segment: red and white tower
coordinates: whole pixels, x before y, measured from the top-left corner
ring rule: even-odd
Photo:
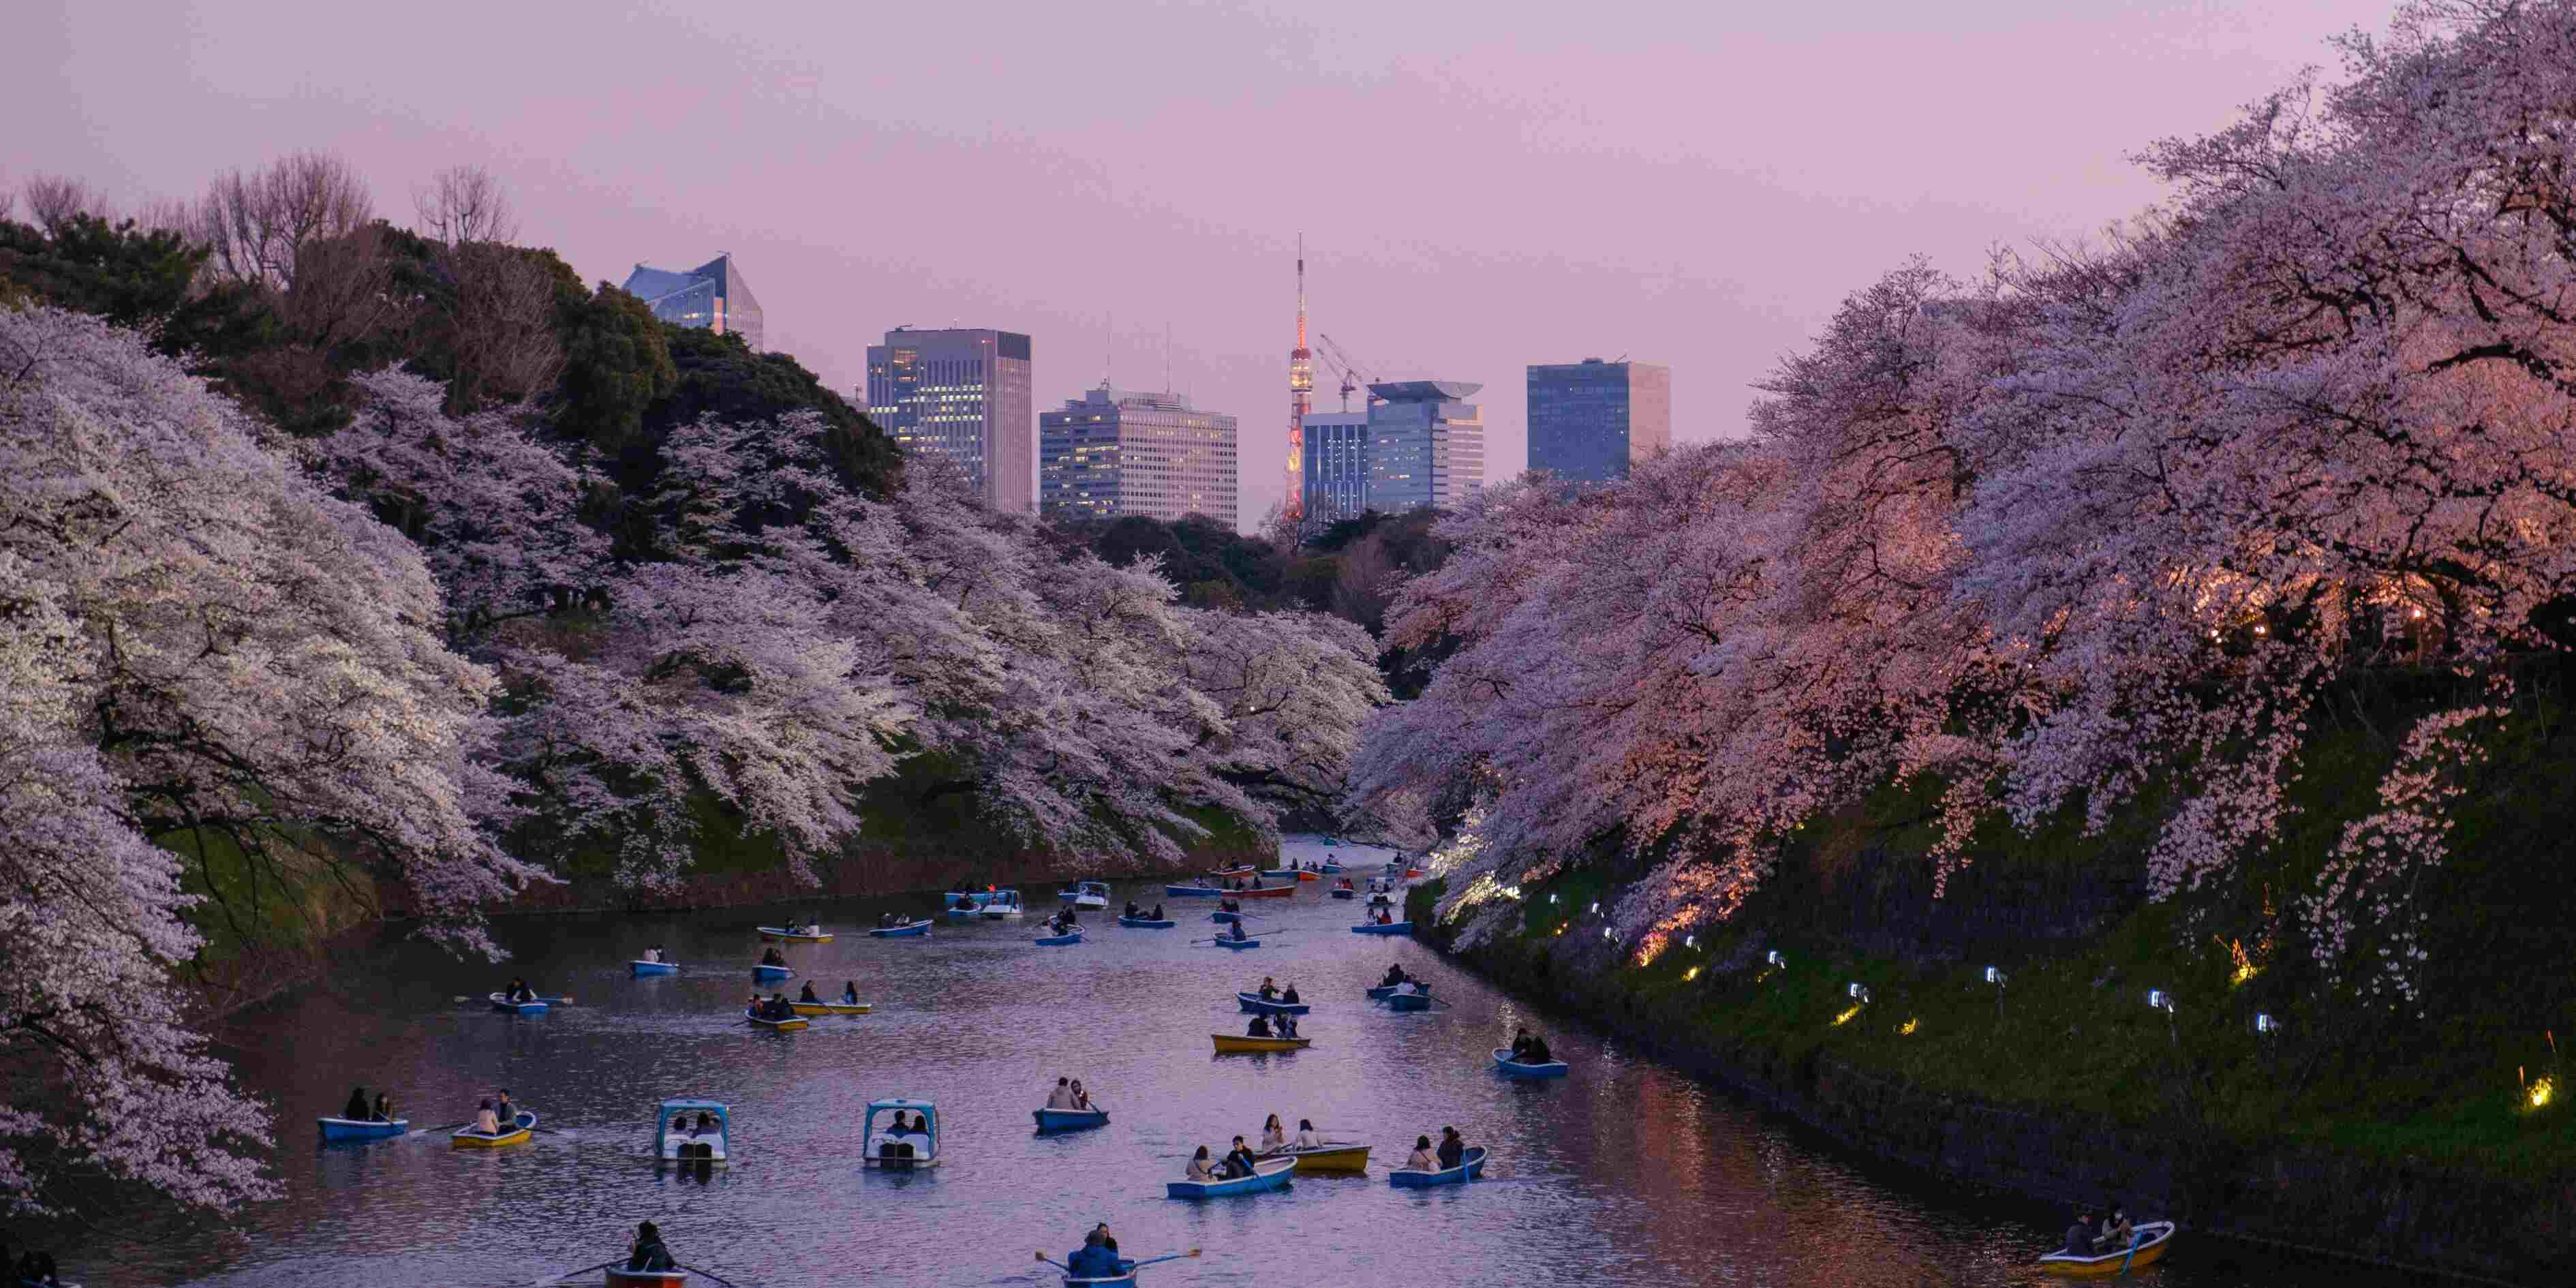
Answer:
[[[1311,409],[1313,388],[1312,355],[1307,343],[1306,304],[1303,280],[1302,232],[1299,236],[1296,265],[1297,285],[1296,343],[1289,356],[1290,414],[1287,446],[1286,485],[1283,513],[1292,520],[1303,518],[1303,418]]]

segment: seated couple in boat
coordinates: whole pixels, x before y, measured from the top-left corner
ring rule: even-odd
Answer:
[[[537,997],[523,978],[515,978],[505,991],[505,998],[512,1003],[527,1003],[536,1001]]]
[[[787,962],[777,947],[771,946],[764,949],[760,962],[762,966],[783,967]]]
[[[1072,1278],[1114,1279],[1134,1269],[1135,1263],[1118,1257],[1115,1240],[1108,1235],[1107,1228],[1104,1222],[1087,1234],[1083,1247],[1068,1255],[1063,1265],[1067,1275]]]
[[[1259,1154],[1266,1157],[1291,1149],[1304,1150],[1321,1148],[1325,1144],[1309,1120],[1301,1119],[1298,1133],[1293,1140],[1287,1136],[1279,1116],[1274,1112],[1267,1117],[1260,1137]]]
[[[340,1118],[347,1121],[358,1121],[391,1122],[395,1120],[393,1106],[388,1096],[379,1093],[370,1105],[362,1087],[353,1087],[351,1095]]]
[[[678,1264],[665,1243],[655,1223],[650,1221],[640,1222],[624,1268],[630,1272],[677,1270]]]
[[[495,1136],[516,1128],[515,1113],[505,1098],[497,1108],[492,1100],[486,1099],[479,1102],[478,1111],[470,1128],[474,1133],[487,1136]]]
[[[1381,925],[1388,925],[1393,924],[1393,919],[1387,910],[1380,908],[1374,915],[1374,924]]]
[[[1299,1036],[1297,1030],[1297,1016],[1284,1014],[1274,1017],[1262,1013],[1256,1013],[1248,1025],[1246,1033],[1247,1037],[1294,1039]]]
[[[898,1110],[894,1114],[891,1122],[870,1145],[869,1152],[881,1158],[888,1157],[910,1158],[919,1156],[922,1147],[907,1138],[920,1137],[926,1142],[928,1135],[926,1116],[916,1115],[908,1121],[905,1112]]]
[[[1553,1056],[1543,1038],[1531,1034],[1525,1027],[1517,1028],[1510,1050],[1512,1061],[1531,1064],[1544,1064],[1553,1062]]]
[[[911,919],[907,916],[890,912],[881,914],[877,928],[886,929],[900,928],[911,924]]]
[[[662,945],[657,944],[644,950],[640,960],[649,963],[658,964],[666,962],[665,950]]]
[[[2076,1222],[2066,1233],[2064,1256],[2091,1257],[2128,1250],[2135,1238],[2134,1226],[2123,1208],[2115,1202],[2106,1206],[2110,1217],[2096,1224],[2094,1208],[2079,1207]]]
[[[1255,1160],[1243,1136],[1233,1136],[1232,1149],[1219,1161],[1211,1164],[1209,1147],[1199,1146],[1185,1168],[1185,1180],[1202,1182],[1237,1179],[1255,1174]]]
[[[1458,1129],[1444,1126],[1442,1140],[1435,1151],[1428,1136],[1418,1136],[1416,1145],[1405,1165],[1405,1170],[1424,1171],[1440,1171],[1457,1167],[1462,1163],[1465,1147]]]
[[[773,993],[769,999],[762,999],[756,992],[751,994],[747,1005],[749,1010],[757,1019],[782,1020],[794,1017],[793,1004],[789,1003],[781,993]]]
[[[1162,905],[1158,903],[1153,906],[1150,912],[1141,912],[1135,901],[1129,901],[1126,906],[1124,916],[1132,920],[1150,920],[1159,921],[1165,919]]]
[[[713,1113],[701,1111],[693,1120],[684,1113],[671,1120],[669,1135],[675,1137],[685,1134],[688,1139],[679,1143],[676,1152],[681,1159],[711,1159],[714,1154],[714,1145],[698,1141],[701,1136],[721,1135]]]
[[[1072,907],[1068,905],[1060,909],[1057,913],[1046,925],[1058,935],[1069,933],[1079,926],[1078,919]]]
[[[1283,993],[1275,984],[1272,978],[1265,976],[1256,994],[1263,1000],[1293,1005],[1300,1004],[1300,998],[1292,982]]]
[[[1046,1109],[1087,1112],[1094,1108],[1083,1085],[1079,1080],[1059,1076],[1058,1083],[1050,1094]]]

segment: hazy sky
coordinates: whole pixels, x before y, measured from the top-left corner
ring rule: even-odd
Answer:
[[[380,212],[409,218],[411,185],[445,164],[482,163],[510,184],[528,242],[554,245],[586,277],[619,281],[636,261],[685,268],[730,250],[766,310],[767,338],[846,391],[863,381],[864,349],[894,324],[994,326],[1031,333],[1042,409],[1101,381],[1160,387],[1169,325],[1171,383],[1242,421],[1247,526],[1280,494],[1296,234],[1306,233],[1311,322],[1385,374],[1484,382],[1490,471],[1504,478],[1524,464],[1524,366],[1623,354],[1672,366],[1677,439],[1740,434],[1752,383],[1815,329],[1843,296],[1915,252],[1972,273],[1993,244],[2085,235],[2159,195],[2124,158],[2157,137],[2207,131],[2306,64],[2335,66],[2328,35],[2386,24],[2393,0],[1860,0],[1786,4],[1325,0],[1290,5],[1149,3],[752,3],[132,4],[18,0],[0,65],[0,183],[42,171],[84,176],[121,202],[197,194],[214,173],[308,146],[345,154],[373,181]],[[1339,401],[1319,369],[1320,409]]]

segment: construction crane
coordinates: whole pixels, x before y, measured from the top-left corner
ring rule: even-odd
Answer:
[[[1320,352],[1328,368],[1340,377],[1341,411],[1349,412],[1348,401],[1353,392],[1378,381],[1368,373],[1368,366],[1349,353],[1342,345],[1327,334],[1319,332]]]

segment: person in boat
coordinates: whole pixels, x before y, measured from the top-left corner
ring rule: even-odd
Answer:
[[[1400,963],[1392,964],[1382,979],[1382,987],[1393,987],[1406,981],[1407,976]]]
[[[1254,1175],[1256,1159],[1246,1145],[1245,1138],[1237,1134],[1233,1139],[1233,1147],[1225,1157],[1222,1167],[1226,1179],[1235,1179]]]
[[[768,1005],[771,1018],[782,1019],[792,1018],[794,1014],[793,1005],[779,992],[774,992]]]
[[[630,1271],[676,1270],[677,1264],[654,1222],[644,1221],[639,1224],[625,1268]]]
[[[1460,1132],[1453,1126],[1446,1126],[1436,1153],[1436,1159],[1442,1171],[1461,1165],[1465,1148]]]
[[[1267,1014],[1256,1013],[1247,1026],[1246,1037],[1267,1038],[1274,1036]]]
[[[1087,1092],[1079,1079],[1074,1079],[1071,1084],[1070,1090],[1071,1098],[1071,1108],[1077,1111],[1090,1112],[1093,1108]]]
[[[354,1087],[340,1117],[352,1121],[365,1121],[368,1115],[369,1104],[362,1087]]]
[[[534,1000],[533,992],[524,979],[515,977],[505,991],[505,996],[508,1001],[515,1003],[524,1003]]]
[[[1126,902],[1122,916],[1130,920],[1141,919],[1141,915],[1138,904],[1131,900]]]
[[[1230,926],[1231,938],[1238,941],[1246,940],[1248,936],[1242,921],[1238,920]]]
[[[1272,977],[1265,976],[1257,991],[1257,995],[1264,1001],[1276,1001],[1278,997],[1278,990]]]
[[[391,1122],[396,1121],[395,1107],[387,1094],[379,1093],[374,1100],[372,1111],[372,1120],[380,1122]]]
[[[41,1286],[39,1288],[60,1288],[61,1282],[56,1261],[51,1252],[31,1250],[19,1262],[16,1269],[17,1276],[24,1284]]]
[[[1197,1182],[1207,1182],[1219,1179],[1218,1172],[1212,1162],[1209,1147],[1200,1144],[1185,1168],[1185,1180]]]
[[[810,980],[804,983],[801,988],[799,1001],[804,1003],[818,1004],[822,1001],[816,993]]]
[[[1301,1118],[1298,1133],[1293,1143],[1293,1148],[1302,1151],[1322,1148],[1324,1142],[1310,1121]]]
[[[2094,1244],[2099,1232],[2091,1208],[2078,1208],[2074,1225],[2068,1228],[2065,1235],[2064,1255],[2075,1257],[2090,1257],[2096,1255]]]
[[[845,987],[840,999],[842,1005],[857,1005],[859,1001],[854,980],[845,980]]]
[[[1069,1078],[1060,1076],[1055,1087],[1050,1093],[1046,1108],[1053,1110],[1069,1110],[1073,1108],[1072,1095]]]
[[[472,1127],[474,1133],[487,1136],[498,1136],[501,1131],[498,1116],[491,1101],[487,1099],[481,1101]]]
[[[514,1103],[509,1089],[501,1088],[499,1095],[499,1100],[495,1106],[496,1116],[505,1129],[515,1125],[518,1110]]]
[[[1259,1151],[1264,1154],[1274,1153],[1287,1147],[1287,1137],[1279,1115],[1274,1112],[1268,1116],[1261,1131]]]
[[[1280,999],[1283,1003],[1291,1005],[1302,1004],[1298,991],[1292,981],[1284,991]]]
[[[766,966],[783,966],[787,963],[777,947],[773,945],[764,949],[760,964]]]
[[[2108,1215],[2095,1242],[2097,1250],[2104,1253],[2127,1250],[2135,1235],[2134,1225],[2119,1202],[2115,1201],[2108,1205]]]
[[[1156,921],[1166,920],[1162,903],[1158,903],[1153,906],[1148,919]]]
[[[1420,1171],[1432,1171],[1441,1170],[1437,1157],[1432,1150],[1430,1138],[1426,1135],[1417,1137],[1416,1145],[1406,1161],[1405,1170]]]
[[[1119,1253],[1119,1244],[1104,1221],[1097,1224],[1093,1233],[1099,1237],[1104,1247],[1114,1256]],[[1132,1269],[1132,1267],[1122,1265],[1121,1270]]]
[[[1123,1270],[1122,1264],[1115,1252],[1106,1247],[1102,1233],[1096,1229],[1086,1236],[1083,1246],[1070,1254],[1063,1264],[1069,1278],[1116,1278]]]

